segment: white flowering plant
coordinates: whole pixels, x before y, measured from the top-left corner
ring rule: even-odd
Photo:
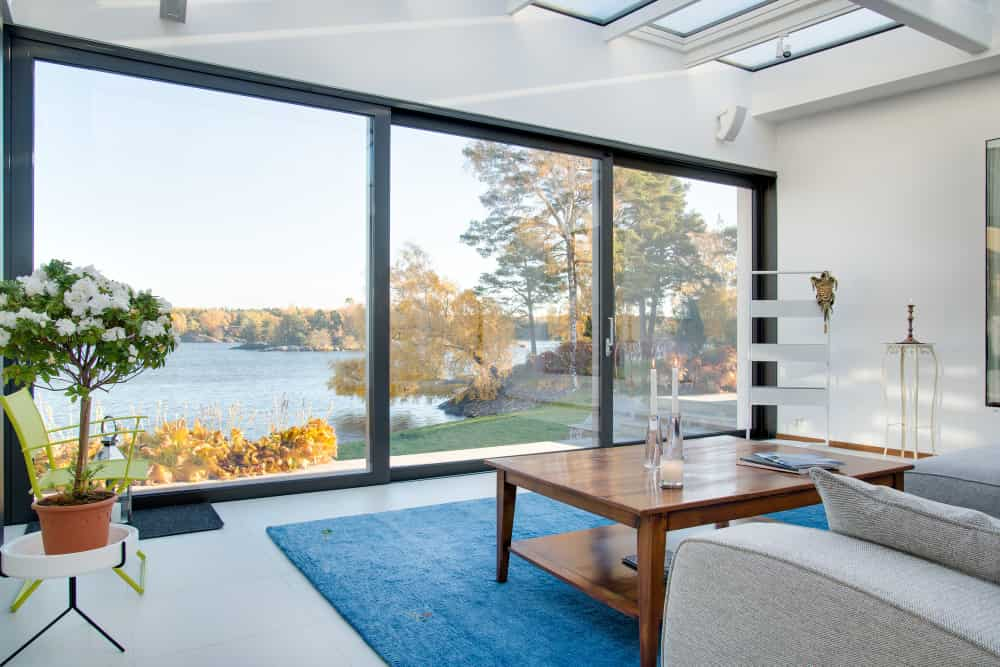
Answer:
[[[20,385],[62,391],[80,404],[79,445],[75,458],[73,487],[63,495],[83,501],[89,490],[87,467],[89,449],[91,400],[93,392],[127,381],[147,369],[162,367],[177,343],[173,330],[169,304],[147,291],[137,291],[126,284],[108,279],[92,266],[78,268],[65,261],[52,260],[27,276],[0,282],[0,356],[14,362],[3,369],[3,377]]]

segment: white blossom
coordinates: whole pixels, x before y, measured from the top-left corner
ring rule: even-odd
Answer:
[[[51,320],[46,314],[33,311],[27,308],[21,308],[16,314],[16,319],[24,319],[35,322],[40,325],[45,325]]]
[[[4,327],[11,328],[16,326],[16,321],[17,317],[15,313],[10,311],[0,311],[0,327]]]
[[[88,302],[87,307],[90,313],[97,315],[104,314],[102,313],[111,307],[111,296],[99,291],[91,297]]]
[[[11,333],[4,329],[0,329],[0,347],[6,346],[9,342],[11,337]]]
[[[26,276],[18,277],[17,281],[21,283],[25,290],[25,293],[29,296],[36,296],[45,293],[52,294],[58,291],[58,286],[54,281],[50,281],[46,272],[41,267],[30,275]]]
[[[131,303],[131,295],[128,286],[122,283],[113,281],[109,281],[109,294],[110,307],[122,310],[129,310]]]
[[[87,317],[80,320],[78,324],[78,331],[82,331],[86,329],[104,329],[104,322],[100,318],[92,317]]]
[[[166,332],[163,324],[157,321],[145,321],[141,323],[139,335],[142,337],[156,337],[164,335]]]
[[[165,299],[161,297],[155,297],[159,312],[167,312],[171,311],[173,307],[172,304]]]
[[[99,292],[97,283],[92,279],[86,276],[79,279],[64,295],[64,304],[71,309],[73,315],[77,317],[85,315],[90,306],[91,301]]]
[[[102,333],[101,339],[107,342],[112,342],[116,340],[124,339],[127,335],[123,327],[113,327]]]
[[[0,293],[0,308],[1,308],[7,305],[8,301],[8,295],[3,293]]]
[[[55,322],[56,329],[61,336],[71,336],[77,332],[77,325],[71,320],[66,318],[61,318]]]

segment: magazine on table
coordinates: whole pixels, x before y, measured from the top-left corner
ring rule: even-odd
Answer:
[[[776,452],[760,452],[741,457],[738,463],[749,466],[784,472],[807,474],[810,468],[817,467],[829,470],[838,470],[845,462],[811,453],[788,453]]]

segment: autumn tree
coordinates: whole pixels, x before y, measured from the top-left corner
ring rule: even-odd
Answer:
[[[231,320],[231,314],[224,310],[216,308],[206,310],[199,314],[198,320],[202,331],[207,335],[217,339],[223,339],[225,336],[225,330]]]
[[[471,290],[461,290],[435,270],[427,253],[410,243],[401,250],[391,272],[392,313],[390,321],[390,397],[399,397],[428,392],[426,388],[457,378],[467,379],[467,387],[462,393],[463,397],[482,399],[495,397],[503,375],[510,366],[510,347],[513,340],[513,326],[498,303]],[[333,362],[334,374],[328,384],[340,394],[361,395],[366,390],[363,359],[349,359]]]
[[[529,230],[541,240],[541,247],[566,293],[569,324],[568,331],[570,346],[574,357],[578,346],[579,300],[582,279],[590,261],[593,170],[591,160],[570,155],[530,149],[488,141],[474,141],[463,150],[469,165],[486,189],[479,199],[488,213],[484,219],[473,222],[464,238],[486,256],[503,256],[514,236],[522,230]],[[509,275],[504,280],[527,282],[527,275],[515,271],[519,264],[508,264]],[[572,367],[571,373],[575,383],[576,369]],[[533,262],[527,265],[534,271]]]

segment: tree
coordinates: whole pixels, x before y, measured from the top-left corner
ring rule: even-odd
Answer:
[[[309,326],[305,317],[297,310],[289,309],[282,314],[278,323],[275,335],[274,344],[279,345],[300,346],[305,345],[309,334]]]
[[[221,309],[214,308],[203,311],[198,318],[202,331],[207,335],[220,340],[225,337],[225,329],[231,321],[231,314]]]
[[[308,333],[306,343],[309,347],[315,350],[328,350],[332,349],[332,338],[328,329],[314,329]]]
[[[176,346],[169,304],[147,292],[138,292],[128,285],[108,279],[92,267],[74,268],[68,261],[53,260],[26,276],[0,282],[0,354],[10,362],[3,370],[3,378],[26,388],[36,385],[55,391],[64,391],[72,401],[79,401],[79,420],[76,451],[70,477],[57,481],[66,504],[84,504],[98,500],[89,495],[96,481],[89,471],[91,407],[93,393],[127,381],[149,368],[161,368]],[[39,501],[43,505],[53,502],[50,498]],[[105,489],[115,488],[109,480]],[[21,444],[35,446],[37,442]]]
[[[340,346],[346,350],[365,350],[367,335],[366,311],[364,305],[354,303],[353,300],[348,299],[344,306],[337,311],[341,323],[340,330]]]
[[[705,224],[699,213],[687,211],[686,194],[688,186],[676,177],[645,171],[620,168],[615,170],[614,226],[617,303],[637,306],[639,342],[645,356],[651,355],[661,307],[670,294],[680,294],[687,289],[710,282],[716,275],[704,262],[694,239],[697,235],[705,233]]]
[[[697,356],[705,345],[705,329],[698,306],[698,302],[690,297],[686,297],[678,309],[677,340],[687,348],[687,356],[692,357]]]
[[[578,339],[578,297],[589,263],[593,174],[591,160],[570,155],[523,148],[511,145],[485,141],[474,141],[463,150],[468,163],[487,190],[479,198],[488,214],[483,220],[472,222],[464,238],[486,256],[502,255],[512,236],[520,228],[530,229],[543,240],[546,260],[559,276],[567,296],[570,345],[575,356]],[[576,383],[576,371],[573,367],[571,373]]]
[[[531,358],[537,356],[536,312],[539,306],[552,300],[561,288],[560,280],[551,268],[544,239],[537,230],[525,225],[511,227],[507,234],[508,238],[502,249],[498,249],[492,244],[481,243],[480,238],[471,229],[461,237],[467,243],[475,246],[484,257],[497,253],[497,268],[491,273],[482,273],[478,293],[493,295],[501,305],[506,306],[514,315],[526,318],[529,335]],[[478,226],[474,221],[472,228]]]
[[[469,381],[463,397],[479,399],[496,397],[504,370],[510,366],[510,349],[513,338],[513,326],[497,302],[468,290],[459,290],[455,284],[441,277],[434,269],[427,253],[410,243],[400,253],[391,273],[392,311],[390,322],[390,396],[395,398],[419,393],[424,387],[460,378]],[[361,395],[365,390],[363,358],[333,362],[334,375],[328,384],[339,393]]]

